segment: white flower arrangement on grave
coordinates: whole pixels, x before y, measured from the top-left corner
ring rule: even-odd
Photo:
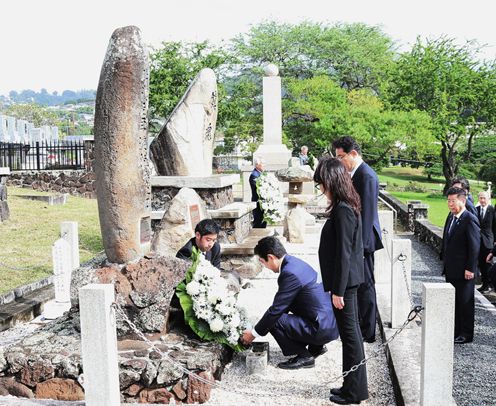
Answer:
[[[260,206],[264,214],[264,220],[269,224],[274,224],[278,223],[284,219],[285,213],[284,201],[282,191],[281,191],[279,182],[274,174],[263,172],[257,180],[257,194],[258,192]]]
[[[249,327],[245,309],[238,305],[236,294],[228,289],[226,280],[220,275],[220,270],[214,267],[195,247],[192,254],[193,262],[186,273],[185,280],[176,287],[176,293],[183,309],[186,322],[195,333],[202,339],[208,341],[215,341],[229,346],[236,351],[242,351],[246,349],[238,342],[243,330]]]

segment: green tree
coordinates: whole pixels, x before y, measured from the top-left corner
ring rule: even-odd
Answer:
[[[293,131],[286,131],[293,136],[292,141],[296,148],[304,144],[308,145],[314,154],[319,155],[328,149],[333,140],[344,134],[352,134],[362,146],[365,159],[376,167],[386,163],[390,155],[412,150],[421,158],[429,151],[427,147],[434,140],[430,128],[430,120],[427,114],[417,111],[408,112],[386,109],[381,101],[369,90],[364,89],[347,91],[326,76],[318,76],[310,79],[300,80],[295,79],[288,82],[288,99],[285,104],[285,128],[292,128]]]
[[[453,39],[442,38],[424,41],[418,38],[411,51],[401,55],[391,76],[388,92],[388,99],[391,106],[409,111],[420,110],[428,113],[431,117],[433,133],[441,145],[441,156],[447,188],[450,181],[458,173],[461,159],[470,160],[472,146],[476,136],[494,129],[495,121],[496,92],[495,71],[493,66],[480,63],[476,58],[478,47],[470,42],[462,46],[456,45]],[[458,153],[458,149],[466,146],[464,158]]]
[[[168,117],[183,95],[191,82],[201,69],[208,67],[214,70],[220,79],[222,75],[222,66],[228,61],[228,54],[220,47],[215,47],[206,41],[198,43],[163,42],[161,48],[153,50],[150,55],[151,64],[150,75],[150,91],[149,102],[151,119],[164,119]]]

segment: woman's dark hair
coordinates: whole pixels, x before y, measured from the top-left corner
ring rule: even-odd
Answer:
[[[332,200],[328,208],[328,212],[340,202],[346,202],[354,211],[359,216],[361,208],[360,198],[353,185],[351,180],[351,176],[347,172],[344,166],[339,159],[330,156],[326,156],[320,159],[314,174],[314,181],[319,184],[323,185],[325,191],[330,192]]]
[[[268,236],[261,239],[257,244],[254,249],[254,253],[266,261],[268,261],[268,255],[270,254],[274,255],[278,259],[282,258],[287,252],[283,245],[278,238],[272,236]]]
[[[195,234],[197,231],[200,235],[202,237],[206,235],[215,234],[219,234],[220,230],[219,226],[214,220],[210,219],[205,219],[203,220],[202,220],[196,225],[195,230]]]

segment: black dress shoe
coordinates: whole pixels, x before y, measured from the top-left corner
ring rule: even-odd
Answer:
[[[342,388],[332,388],[330,391],[331,395],[337,395],[342,397],[343,396],[342,393]]]
[[[315,358],[319,357],[321,355],[325,354],[328,350],[326,346],[325,345],[321,346],[310,346],[309,344],[308,350],[311,355]]]
[[[463,336],[459,336],[455,338],[454,341],[455,344],[464,344],[469,343],[473,341],[472,339],[469,339]]]
[[[292,369],[309,368],[313,368],[315,365],[315,360],[313,356],[306,356],[298,355],[286,361],[279,363],[276,367],[283,369]]]
[[[352,404],[360,404],[360,401],[356,401],[337,395],[331,395],[329,399],[332,402],[343,405]]]
[[[488,285],[484,285],[479,288],[478,289],[479,292],[483,294],[486,294],[492,291],[494,289],[490,288],[492,287]]]

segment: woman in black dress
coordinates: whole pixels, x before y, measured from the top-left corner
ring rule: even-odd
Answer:
[[[351,178],[339,159],[328,156],[320,160],[314,175],[314,180],[319,186],[322,193],[328,198],[329,204],[327,211],[328,218],[322,230],[319,248],[319,259],[324,289],[330,292],[332,300],[333,308],[342,342],[343,373],[364,359],[363,341],[359,324],[359,320],[357,300],[357,288],[363,281],[363,251],[360,210],[360,199],[352,184]],[[363,365],[345,377],[341,388],[332,388],[330,399],[333,403],[343,404],[357,404],[368,398],[366,367]]]

